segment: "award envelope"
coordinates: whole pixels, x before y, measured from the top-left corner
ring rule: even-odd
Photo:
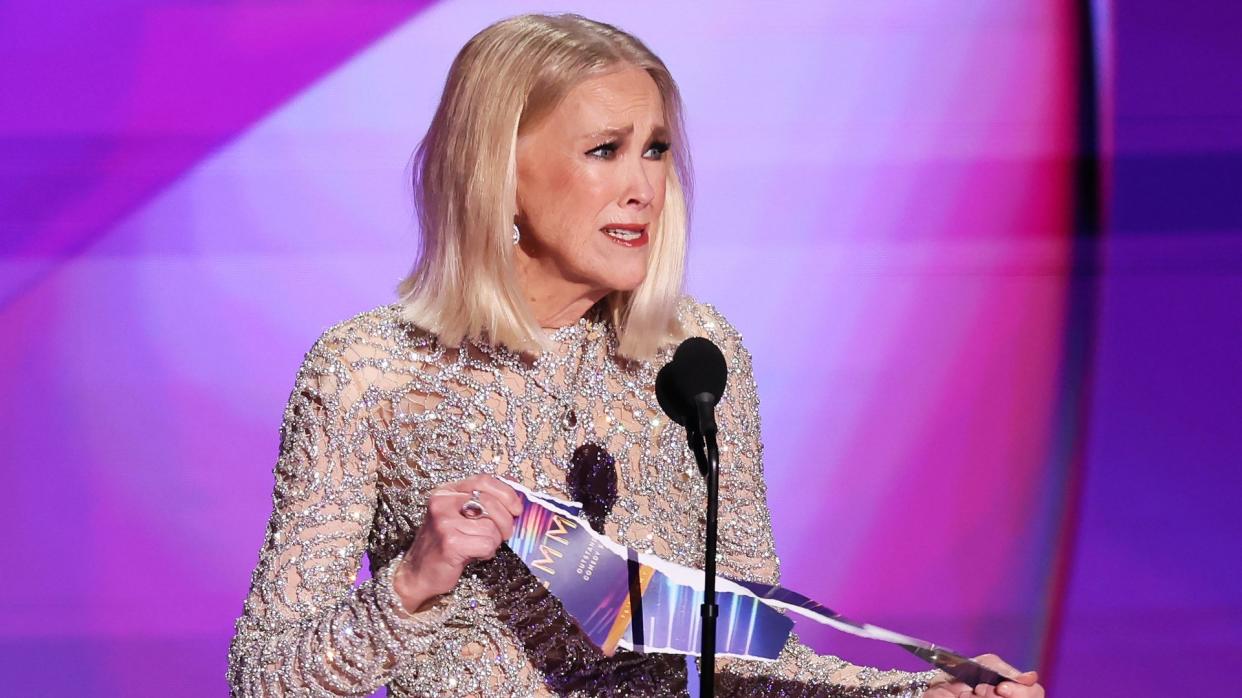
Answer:
[[[612,655],[618,647],[639,652],[659,652],[698,655],[701,647],[700,607],[703,601],[703,572],[636,551],[595,532],[580,515],[580,506],[529,490],[518,483],[506,480],[523,499],[523,508],[507,545],[525,562],[534,576],[558,599],[588,637],[607,654]],[[716,599],[719,608],[716,654],[762,660],[775,660],[786,642],[794,622],[780,611],[789,611],[857,636],[899,645],[963,682],[996,684],[1007,677],[951,650],[870,624],[853,621],[803,595],[780,586],[718,577]]]

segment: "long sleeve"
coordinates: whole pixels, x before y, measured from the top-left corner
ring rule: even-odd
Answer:
[[[774,584],[779,583],[780,571],[773,538],[764,477],[758,400],[750,356],[735,329],[711,306],[697,305],[690,314],[689,331],[709,337],[720,346],[729,366],[728,386],[716,412],[722,435],[720,485],[721,496],[718,545],[718,571],[722,575]],[[855,665],[834,656],[818,655],[792,635],[775,663],[720,657],[717,666],[717,690],[720,695],[777,697],[810,696],[906,698],[921,695],[936,672],[883,671]]]
[[[368,370],[347,332],[336,329],[324,334],[305,357],[283,416],[271,515],[249,592],[230,647],[228,678],[233,696],[366,696],[408,667],[432,643],[444,617],[452,611],[444,597],[430,608],[407,615],[392,587],[392,576],[402,558],[396,557],[363,584],[355,585],[376,505],[378,451],[370,433],[376,408],[367,389]]]

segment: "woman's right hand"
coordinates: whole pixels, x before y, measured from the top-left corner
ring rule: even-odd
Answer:
[[[490,475],[478,475],[460,481],[449,483],[430,492],[425,518],[393,579],[394,589],[408,612],[414,613],[435,597],[450,592],[456,585],[464,567],[472,561],[492,558],[502,543],[512,534],[516,517],[522,512],[522,500],[510,486]],[[470,519],[462,513],[462,507],[471,497],[473,491],[477,491],[486,515]]]

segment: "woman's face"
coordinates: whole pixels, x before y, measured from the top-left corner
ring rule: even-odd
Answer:
[[[524,129],[517,141],[517,205],[521,239],[518,262],[530,294],[558,294],[548,286],[563,286],[597,294],[636,288],[645,277],[651,237],[663,207],[668,166],[668,134],[658,87],[649,75],[641,69],[629,67],[588,79],[574,87],[552,111]]]

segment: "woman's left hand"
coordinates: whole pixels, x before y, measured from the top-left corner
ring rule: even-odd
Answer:
[[[1044,698],[1045,690],[1038,682],[1038,674],[1034,670],[1022,673],[992,653],[973,658],[978,662],[1003,674],[1016,677],[1011,681],[1004,681],[996,686],[981,684],[972,689],[969,685],[954,680],[942,672],[942,679],[933,682],[924,694],[924,698],[956,698],[968,696],[999,696],[1003,698]]]

